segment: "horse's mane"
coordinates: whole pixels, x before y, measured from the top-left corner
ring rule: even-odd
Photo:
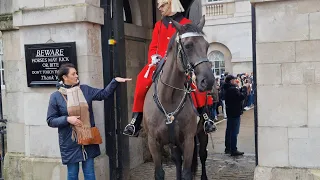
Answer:
[[[186,24],[182,26],[180,32],[181,30],[180,34],[186,33],[189,32],[193,32],[198,33],[204,35],[204,33],[197,25],[191,24]],[[177,36],[177,32],[171,37],[168,47],[167,52],[168,52],[172,49],[175,42],[176,36]]]

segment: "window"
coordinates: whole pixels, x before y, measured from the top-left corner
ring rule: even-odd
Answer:
[[[208,57],[210,61],[212,64],[212,69],[215,75],[216,76],[220,76],[220,75],[225,73],[225,67],[224,54],[219,51],[212,51],[209,55]]]
[[[3,85],[5,85],[4,80],[4,76],[3,61],[3,45],[2,41],[3,42],[1,38],[0,41],[0,75],[1,83],[0,81],[1,87],[1,89],[4,89],[5,86]]]

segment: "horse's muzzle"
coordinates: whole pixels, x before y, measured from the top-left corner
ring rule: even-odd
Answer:
[[[212,80],[208,78],[204,78],[206,77],[199,79],[200,82],[198,82],[198,88],[200,92],[208,91],[212,90],[213,84],[214,84],[214,80]]]

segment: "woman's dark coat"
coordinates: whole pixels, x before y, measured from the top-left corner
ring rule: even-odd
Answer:
[[[71,125],[67,121],[68,114],[66,102],[59,91],[55,91],[57,92],[52,93],[50,97],[48,109],[47,114],[47,122],[49,126],[54,128],[58,128],[59,139],[59,143],[62,161],[63,164],[68,164],[73,163],[80,162],[85,160],[83,154],[81,145],[79,145],[71,139],[72,131]],[[105,89],[99,89],[91,87],[87,85],[79,85],[87,102],[89,107],[90,118],[91,126],[95,126],[94,116],[92,109],[92,101],[101,101],[106,99],[112,96],[119,82],[113,79]],[[88,158],[94,158],[100,155],[100,150],[99,145],[89,145],[84,147]],[[71,87],[63,86],[66,88],[70,88]],[[59,88],[59,85],[56,87]]]

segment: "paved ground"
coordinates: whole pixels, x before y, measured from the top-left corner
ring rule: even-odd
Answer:
[[[214,150],[212,147],[212,142],[210,139],[209,142],[208,149],[209,153],[207,163],[207,172],[209,180],[252,180],[255,166],[254,145],[254,130],[253,109],[245,112],[242,117],[241,126],[240,132],[238,140],[238,149],[245,152],[245,156],[236,158],[231,157],[228,155],[223,154],[224,150],[224,136],[226,124],[226,121],[221,121],[218,125],[218,131],[211,135],[214,142]],[[153,179],[153,175],[154,171],[152,162],[148,162],[134,169],[130,173],[130,180],[149,180]],[[164,163],[164,169],[166,173],[166,180],[175,180],[175,166],[171,163]],[[201,169],[199,165],[198,172],[196,178],[197,180],[200,179],[200,175]]]

